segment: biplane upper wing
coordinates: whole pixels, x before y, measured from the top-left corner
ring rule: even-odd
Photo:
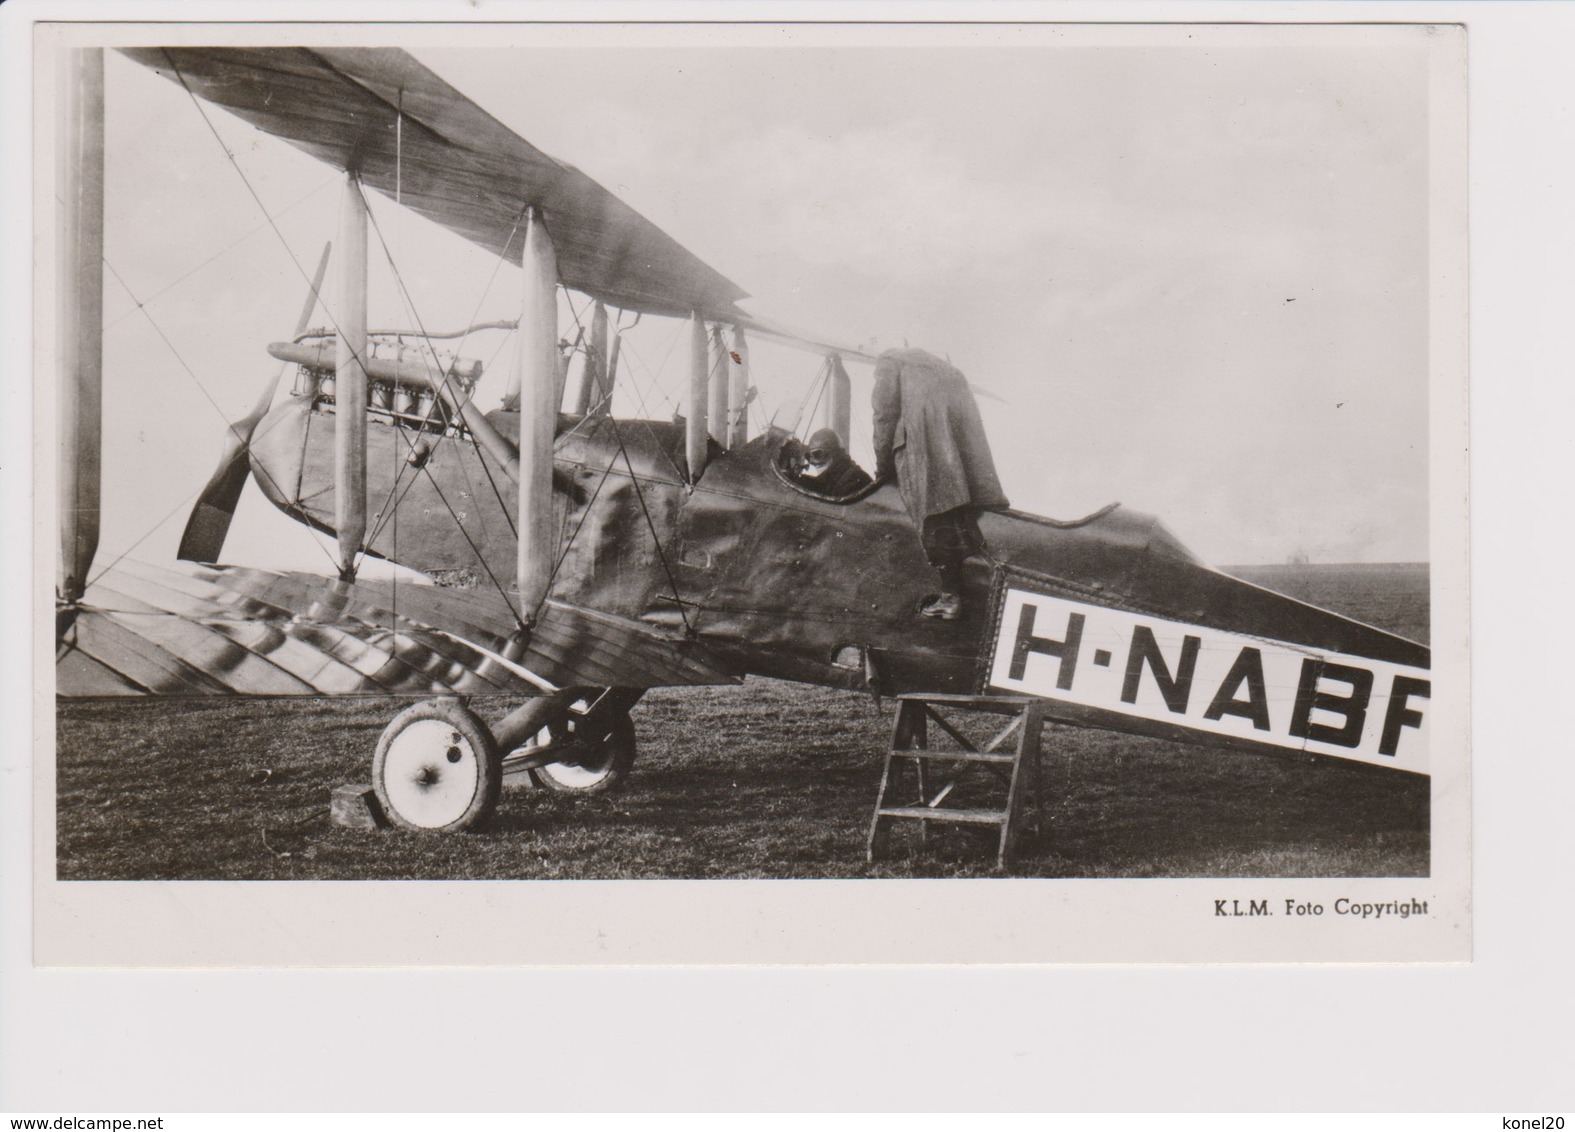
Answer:
[[[856,346],[831,342],[820,336],[802,332],[756,316],[747,315],[737,320],[738,324],[748,330],[757,337],[821,354],[837,354],[845,360],[853,360],[874,364],[878,359],[878,355]]]
[[[123,560],[95,581],[57,634],[56,693],[63,698],[130,695],[533,694],[569,686],[649,686],[737,683],[732,670],[697,642],[669,637],[646,625],[553,601],[544,605],[530,634],[518,633],[513,613],[500,595],[386,581],[343,582],[308,574],[221,567],[176,571]]]
[[[587,175],[529,144],[407,53],[394,48],[214,47],[123,48],[123,54],[334,167],[355,171],[363,183],[493,253],[521,261],[526,207],[543,207],[557,254],[559,278],[568,286],[626,310],[681,316],[694,312],[729,321],[746,317],[734,304],[745,293]]]

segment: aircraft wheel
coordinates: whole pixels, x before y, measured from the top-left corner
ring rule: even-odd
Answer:
[[[593,749],[575,760],[544,765],[531,771],[531,777],[538,786],[563,793],[580,794],[595,794],[611,792],[620,788],[629,774],[635,759],[637,746],[634,723],[626,713],[618,716],[608,736]]]
[[[429,700],[414,705],[397,714],[381,735],[374,756],[372,770],[374,791],[390,821],[406,830],[452,832],[474,828],[490,817],[498,802],[502,779],[501,759],[488,728],[476,715],[454,700]]]

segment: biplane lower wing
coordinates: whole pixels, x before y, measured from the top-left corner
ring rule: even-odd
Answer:
[[[56,695],[67,698],[131,695],[531,695],[571,686],[636,687],[737,683],[737,674],[698,642],[672,638],[638,622],[549,601],[529,633],[524,633],[502,595],[388,581],[345,582],[309,574],[222,567],[196,567],[179,571],[122,561],[91,585],[78,606],[63,610],[57,630]]]

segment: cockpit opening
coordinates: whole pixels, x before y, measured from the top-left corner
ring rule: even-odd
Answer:
[[[782,437],[771,460],[772,469],[780,480],[797,492],[826,502],[848,504],[862,500],[879,486],[872,476],[855,462],[834,430],[824,427],[811,436],[807,442],[790,435]]]

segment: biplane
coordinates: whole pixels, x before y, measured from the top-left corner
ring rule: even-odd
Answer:
[[[416,700],[390,722],[373,755],[372,778],[387,815],[403,828],[453,830],[484,822],[511,776],[563,791],[608,791],[626,780],[637,748],[630,710],[650,687],[732,683],[754,675],[878,693],[996,693],[1036,698],[1048,720],[1271,753],[1302,752],[1427,773],[1428,647],[1224,574],[1198,560],[1156,519],[1115,504],[1070,522],[1000,507],[977,516],[983,548],[967,559],[962,617],[947,622],[917,615],[937,585],[897,482],[829,496],[798,477],[803,441],[787,428],[750,429],[750,342],[785,342],[809,352],[823,369],[828,425],[849,440],[852,382],[846,366],[876,360],[863,350],[788,331],[742,307],[747,294],[587,175],[531,146],[407,53],[387,48],[125,48],[124,55],[201,99],[342,173],[337,294],[323,294],[325,251],[294,334],[268,347],[294,374],[282,396],[270,379],[250,413],[230,426],[219,465],[191,511],[175,565],[118,562],[95,572],[99,490],[103,54],[73,52],[61,127],[61,560],[55,609],[59,697],[380,694]],[[370,330],[367,317],[368,193],[394,200],[520,270],[514,375],[498,405],[477,403],[482,365],[424,327]],[[681,320],[689,346],[684,412],[670,421],[614,416],[621,329],[629,318]],[[227,533],[248,482],[283,514],[335,540],[337,572],[323,575],[222,564]],[[588,326],[560,326],[560,290],[590,301]],[[369,557],[418,572],[433,584],[362,576]],[[527,699],[491,724],[478,714],[489,695]]]

